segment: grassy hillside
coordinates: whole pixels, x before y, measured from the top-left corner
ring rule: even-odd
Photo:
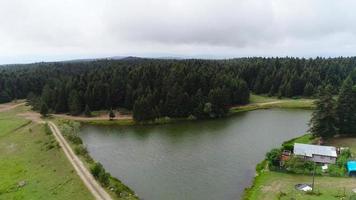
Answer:
[[[31,123],[27,120],[17,116],[16,114],[27,109],[23,106],[10,111],[0,113],[0,200],[7,200],[16,199],[57,200],[67,199],[86,200],[94,199],[91,194],[84,185],[72,167],[57,143],[53,136],[45,133],[43,125]]]

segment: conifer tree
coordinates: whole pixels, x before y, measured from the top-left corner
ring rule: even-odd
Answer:
[[[78,93],[76,90],[72,90],[69,95],[68,103],[69,111],[71,115],[79,115],[81,113],[82,109],[82,108]]]
[[[48,112],[48,107],[46,103],[42,103],[41,106],[40,111],[40,115],[41,113],[42,117],[47,117],[49,110]]]
[[[344,82],[340,91],[339,96],[337,103],[337,111],[338,121],[339,133],[342,134],[351,134],[352,132],[356,132],[356,130],[352,130],[352,124],[355,113],[355,95],[353,92],[352,87],[353,89],[353,84],[351,78],[347,78]]]
[[[91,111],[88,105],[86,104],[84,112],[84,115],[87,117],[91,117],[92,116]]]
[[[316,108],[312,115],[312,117],[310,121],[310,130],[309,130],[312,134],[316,136],[320,136],[324,138],[328,138],[334,136],[337,132],[337,123],[335,109],[335,101],[332,94],[332,89],[330,85],[329,85],[324,88],[321,89],[319,94],[319,98],[316,102]]]

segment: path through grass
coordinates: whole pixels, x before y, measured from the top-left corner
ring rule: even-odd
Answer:
[[[39,124],[29,123],[29,121],[18,116],[16,114],[29,108],[22,106],[13,110],[0,113],[0,200],[24,199],[49,200],[61,200],[66,199],[85,200],[89,200],[93,199],[90,193],[84,185],[57,144],[53,136],[45,134],[43,124]]]

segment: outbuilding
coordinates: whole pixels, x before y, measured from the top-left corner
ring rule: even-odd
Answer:
[[[356,176],[356,161],[348,161],[347,164],[347,169],[349,176]]]
[[[334,164],[336,162],[337,154],[336,147],[331,146],[327,146],[313,145],[307,144],[295,143],[294,146],[294,155],[302,157],[306,160],[308,160],[312,161],[316,163],[330,164]]]

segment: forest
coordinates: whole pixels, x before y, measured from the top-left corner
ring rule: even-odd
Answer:
[[[309,59],[284,57],[286,58],[268,58],[254,57],[223,60],[180,59],[157,59],[127,58],[120,60],[111,60],[107,59],[92,61],[39,63],[20,65],[8,65],[0,66],[0,103],[8,102],[15,99],[27,98],[36,110],[46,109],[51,113],[68,113],[72,115],[78,115],[95,110],[124,108],[132,111],[134,119],[138,121],[150,120],[162,117],[179,117],[212,118],[225,116],[230,106],[248,104],[250,92],[281,97],[314,97],[321,86],[329,85],[331,94],[339,93],[341,86],[348,76],[356,67],[356,57],[344,58],[319,58]]]
[[[332,86],[328,85],[320,89],[318,96],[319,97],[316,103],[316,108],[312,116],[310,123],[310,132],[314,135],[326,138],[334,137],[336,135],[340,135],[344,136],[347,135],[356,136],[356,70],[353,70],[343,83],[337,96],[333,94]]]

